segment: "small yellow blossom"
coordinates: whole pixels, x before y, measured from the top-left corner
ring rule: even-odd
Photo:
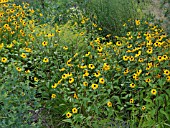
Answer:
[[[110,107],[112,107],[112,103],[109,101],[108,103],[107,101],[107,106]]]

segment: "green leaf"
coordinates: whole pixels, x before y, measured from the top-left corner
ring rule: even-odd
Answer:
[[[112,96],[112,98],[116,100],[118,104],[121,104],[120,98],[117,96]]]
[[[150,99],[145,98],[144,101],[151,103],[152,103],[152,100]]]
[[[164,116],[165,114],[165,116],[169,122],[170,119],[170,115],[169,117],[168,113],[166,113],[163,109],[162,107],[160,110],[160,114],[161,112]]]
[[[62,120],[62,121],[70,123],[72,123],[72,120],[70,119],[66,119]]]

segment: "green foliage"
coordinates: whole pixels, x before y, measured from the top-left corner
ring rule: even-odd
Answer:
[[[44,23],[38,20],[39,10],[35,10],[27,4],[24,3],[20,6],[13,4],[3,4],[0,11],[1,20],[0,25],[0,73],[0,81],[1,95],[0,99],[1,127],[66,127],[81,128],[119,127],[167,127],[170,123],[169,115],[170,111],[170,105],[169,101],[170,97],[169,85],[170,81],[170,54],[169,50],[170,44],[169,36],[164,31],[158,24],[154,24],[152,18],[146,20],[127,17],[122,19],[121,16],[126,16],[122,11],[128,11],[129,5],[127,8],[119,1],[115,1],[116,6],[112,9],[110,2],[101,3],[103,6],[96,6],[105,10],[107,6],[112,10],[103,11],[110,17],[112,17],[111,12],[116,13],[117,18],[113,24],[105,21],[104,16],[97,15],[97,7],[90,17],[84,14],[88,13],[88,10],[81,10],[82,1],[78,1],[78,7],[67,8],[67,22],[62,22],[65,24],[59,24],[55,22],[55,17],[53,11],[47,18],[45,14],[40,17],[50,20]],[[118,28],[119,32],[121,36],[111,35],[109,31],[108,24],[113,25]],[[43,110],[39,113],[37,122],[31,118],[35,115],[29,112],[39,111]],[[58,5],[63,6],[68,1],[58,1]],[[51,9],[48,2],[47,10]],[[100,4],[95,2],[91,6]],[[89,1],[85,1],[88,6]],[[99,36],[102,34],[106,36]]]
[[[94,15],[97,16],[97,24],[99,24],[104,30],[103,34],[106,35],[106,34],[121,35],[121,31],[122,25],[123,24],[130,19],[131,19],[132,22],[134,19],[141,18],[142,16],[142,11],[140,10],[140,6],[138,5],[136,1],[130,0],[110,0],[112,1],[104,0],[86,0],[88,1],[83,1],[79,2],[79,5],[81,5],[81,7],[85,12],[88,16],[93,18]]]

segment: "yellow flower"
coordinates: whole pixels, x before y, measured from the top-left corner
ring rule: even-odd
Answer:
[[[128,44],[127,48],[131,48],[132,46],[132,44]]]
[[[87,70],[85,70],[85,74],[84,72],[83,77],[88,76],[89,76],[89,74]]]
[[[122,43],[119,41],[117,41],[116,44],[118,46],[122,46]]]
[[[25,72],[26,74],[30,73],[30,70],[26,70]]]
[[[108,103],[107,101],[107,106],[110,107],[112,107],[112,103],[109,101]]]
[[[130,56],[129,59],[130,61],[134,61],[134,57],[132,56]]]
[[[91,69],[94,69],[96,67],[92,64],[90,64],[87,66]]]
[[[164,74],[167,76],[170,75],[170,71],[168,70],[164,70]]]
[[[148,49],[147,52],[148,54],[152,54],[153,50],[152,49]]]
[[[84,24],[85,22],[85,20],[82,20],[81,23]]]
[[[77,113],[78,112],[77,108],[73,108],[72,111],[72,113]]]
[[[74,78],[69,78],[69,83],[73,83],[74,82]]]
[[[68,50],[68,47],[66,46],[63,47],[64,50]]]
[[[167,55],[163,55],[163,59],[166,60],[168,59],[168,56]]]
[[[93,23],[93,26],[96,27],[97,27],[97,24]]]
[[[47,46],[48,42],[44,41],[43,40],[42,44],[44,47]]]
[[[105,82],[104,78],[100,78],[99,81],[99,83],[104,84]]]
[[[59,33],[62,31],[59,29],[57,29],[56,32]]]
[[[76,93],[75,92],[73,97],[76,99],[78,99],[78,97]]]
[[[127,34],[125,35],[130,36],[131,34],[131,32],[127,32]]]
[[[34,77],[34,81],[37,82],[38,82],[38,78],[36,77]]]
[[[145,106],[142,106],[142,107],[143,112],[146,108]]]
[[[29,48],[25,48],[25,51],[27,52],[31,52],[33,51]]]
[[[134,99],[132,97],[130,100],[130,103],[134,103]]]
[[[131,88],[135,88],[136,85],[133,83],[131,83],[130,86]]]
[[[20,72],[23,70],[19,67],[16,67],[16,69],[19,73]]]
[[[3,57],[1,58],[1,62],[6,63],[7,62],[7,58]]]
[[[146,78],[148,79],[144,79],[146,80],[144,81],[148,83],[151,82],[150,78]]]
[[[106,35],[106,37],[108,38],[112,35],[110,34]]]
[[[110,65],[106,63],[104,63],[103,68],[103,70],[108,71],[106,70],[110,70]]]
[[[102,31],[102,28],[97,29],[100,31]]]
[[[51,98],[55,99],[53,98],[56,98],[56,94],[52,94],[51,97]]]
[[[126,61],[128,61],[129,57],[127,56],[123,56],[123,60]]]
[[[140,20],[136,19],[138,20],[135,20],[135,22],[137,26],[140,25]]]
[[[103,48],[101,47],[99,47],[97,48],[98,52],[102,52]]]
[[[162,56],[158,56],[158,58],[157,58],[159,62],[163,60],[164,58]]]
[[[58,86],[58,83],[53,83],[55,84],[50,87],[55,88]]]
[[[73,115],[69,112],[67,112],[66,115],[67,118],[69,118]]]
[[[124,74],[125,75],[129,73],[129,70],[127,69],[125,69]]]
[[[4,44],[2,42],[0,45],[0,51],[4,46]]]
[[[61,72],[65,70],[65,69],[66,68],[62,68],[58,70]]]
[[[83,36],[84,34],[84,32],[81,32],[80,35]]]
[[[70,71],[68,74],[67,72],[68,77],[72,76],[73,75]]]
[[[156,95],[157,92],[156,89],[152,89],[151,92],[151,94]]]
[[[71,67],[72,66],[74,65],[72,63],[71,65],[71,60],[73,59],[69,59],[67,62],[67,66]]]
[[[91,86],[93,90],[97,89],[98,88],[98,84],[92,84],[92,86]]]
[[[140,70],[138,70],[136,74],[139,76],[142,72],[141,68]]]
[[[49,62],[48,58],[44,58],[43,61],[45,63]]]
[[[167,82],[170,82],[170,76],[167,76],[166,78]]]
[[[92,74],[96,77],[99,77],[101,75],[100,72],[100,71],[97,72]]]
[[[83,82],[84,87],[85,86],[88,86],[88,83],[87,82]]]
[[[74,57],[73,55],[74,58],[78,56],[78,53],[75,53]]]
[[[62,79],[66,79],[68,76],[68,74],[63,74],[62,77]]]
[[[20,56],[23,58],[26,58],[28,56],[24,53],[23,52]]]

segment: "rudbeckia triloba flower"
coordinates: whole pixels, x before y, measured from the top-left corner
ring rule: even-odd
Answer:
[[[30,73],[30,70],[26,70],[25,72],[26,74]]]
[[[139,58],[138,60],[140,63],[144,62],[144,59],[143,58]]]
[[[68,50],[68,47],[66,46],[63,47],[64,50]]]
[[[107,106],[110,107],[112,107],[112,103],[109,101],[108,103],[107,101]]]
[[[105,82],[104,78],[100,78],[99,81],[99,83],[104,84]]]
[[[56,82],[55,84],[50,87],[54,89],[56,88],[58,84]]]
[[[37,82],[38,82],[38,78],[36,77],[34,77],[34,81]]]
[[[161,56],[157,56],[159,57],[157,58],[159,62],[165,59]]]
[[[110,70],[110,65],[106,63],[104,63],[103,68],[104,71]]]
[[[118,46],[122,46],[122,43],[119,41],[117,41],[116,44]]]
[[[151,81],[150,78],[146,78],[148,79],[145,79],[145,82],[149,83]]]
[[[145,106],[142,106],[142,107],[143,112],[146,108]]]
[[[91,86],[93,90],[97,89],[98,88],[98,84],[92,84],[92,86]]]
[[[151,94],[156,95],[157,92],[156,89],[152,89],[151,92]]]
[[[69,112],[67,112],[66,115],[67,118],[69,118],[73,115]]]
[[[1,58],[1,62],[6,63],[7,62],[7,58],[3,57]]]
[[[167,76],[170,75],[170,71],[168,70],[164,70],[164,74]]]
[[[78,99],[78,97],[76,93],[75,92],[73,97],[76,99]]]
[[[128,61],[129,57],[127,56],[123,56],[123,60],[126,61]]]
[[[131,83],[130,86],[131,88],[135,88],[136,85],[133,83]]]
[[[51,97],[51,98],[55,99],[53,98],[56,98],[56,94],[52,94]]]
[[[21,72],[22,69],[20,67],[16,67],[16,70],[19,72]]]
[[[69,83],[73,83],[74,82],[74,78],[69,78]]]
[[[26,58],[28,56],[24,53],[23,52],[20,56],[23,58]]]
[[[135,22],[137,26],[140,25],[140,20],[136,19],[138,20],[135,20]]]
[[[87,82],[83,82],[84,87],[85,86],[88,86],[88,83]]]
[[[132,97],[130,100],[130,103],[134,103],[134,99]]]
[[[43,61],[45,63],[49,62],[48,58],[44,58]]]
[[[62,79],[66,79],[68,76],[68,74],[63,74],[62,77]]]
[[[100,71],[97,72],[92,74],[96,77],[99,77],[101,75],[100,72]]]
[[[73,108],[72,111],[72,113],[77,113],[79,111],[75,108]]]
[[[47,46],[48,42],[45,41],[43,42],[42,43],[43,46]]]
[[[92,64],[90,64],[87,66],[91,69],[94,69],[96,67]]]
[[[170,82],[170,76],[167,76],[166,78],[167,82]]]
[[[85,70],[85,74],[84,72],[83,77],[89,76],[88,70]]]

